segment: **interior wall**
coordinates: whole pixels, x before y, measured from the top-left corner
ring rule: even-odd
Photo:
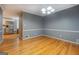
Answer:
[[[53,14],[49,15],[45,17],[44,18],[45,22],[44,20],[45,23],[45,26],[44,27],[45,31],[44,34],[49,36],[53,36],[59,38],[66,39],[64,40],[69,40],[75,42],[79,42],[79,5],[68,9],[62,10],[64,11],[57,12]]]
[[[43,17],[31,14],[24,12],[23,13],[22,21],[23,19],[23,26],[22,24],[23,28],[23,33],[22,31],[23,35],[22,33],[23,38],[26,38],[36,36],[43,34],[44,35],[55,36],[53,37],[61,38],[67,40],[69,40],[75,42],[79,42],[79,35],[78,37],[79,33],[79,22],[78,24],[79,20],[79,6],[76,6],[68,9],[66,9],[62,11],[57,12],[53,14],[49,15],[45,17]],[[15,18],[19,16],[17,15],[19,14],[15,13],[15,11],[10,12],[12,11],[11,10],[7,10],[4,12],[4,16],[9,17],[14,17]]]
[[[60,11],[50,15],[43,17],[42,17],[35,15],[24,12],[23,15],[23,38],[25,38],[41,35],[41,34],[44,35],[48,35],[48,36],[60,38],[74,42],[79,42],[79,35],[78,37],[79,33],[79,22],[78,24],[79,20],[79,6],[76,6],[74,7]]]
[[[3,12],[0,6],[0,43],[4,42],[3,41],[2,36],[3,32],[2,27],[2,22]]]
[[[42,17],[40,16],[35,15],[24,12],[23,13],[23,19],[22,17],[23,23],[23,38],[27,38],[40,35],[42,34],[42,27],[43,29],[42,22],[43,24],[42,20]]]

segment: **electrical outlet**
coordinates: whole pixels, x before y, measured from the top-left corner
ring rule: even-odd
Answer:
[[[28,37],[27,35],[26,37]]]

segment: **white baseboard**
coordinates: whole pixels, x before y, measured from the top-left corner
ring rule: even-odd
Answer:
[[[75,42],[74,42],[67,40],[60,38],[52,36],[46,35],[42,35],[50,38],[54,38],[60,40],[71,43],[78,44],[79,44],[79,43]]]
[[[54,38],[60,40],[71,43],[78,44],[79,44],[79,43],[75,42],[74,42],[67,40],[61,38],[53,37],[55,36],[44,35],[40,34],[42,35],[33,36],[33,37],[24,38],[23,40],[34,38],[41,36],[45,36],[50,38]]]
[[[25,38],[22,39],[24,40],[34,38],[41,36],[44,36],[42,35],[36,35],[36,36]]]

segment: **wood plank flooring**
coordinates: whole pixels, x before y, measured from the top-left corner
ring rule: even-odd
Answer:
[[[24,40],[14,39],[12,39],[8,41],[6,41],[2,44],[0,46],[0,51],[7,52],[9,56],[10,55],[79,55],[79,45],[77,44],[75,44],[63,41],[53,38],[51,38],[44,36],[40,36],[38,37]]]
[[[5,40],[12,39],[16,39],[18,35],[19,34],[7,34],[3,35],[3,37]]]

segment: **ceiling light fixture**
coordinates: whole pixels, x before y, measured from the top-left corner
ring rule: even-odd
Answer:
[[[44,11],[41,13],[46,14],[46,12]]]
[[[48,10],[52,10],[52,7],[50,6],[46,9]]]
[[[50,14],[52,13],[49,11],[47,11],[48,16]]]
[[[51,12],[54,12],[55,10],[56,9],[52,9]]]
[[[41,11],[44,12],[47,10],[44,8],[42,8]]]
[[[48,15],[55,11],[55,9],[50,6],[46,8],[42,8],[42,10],[41,8],[42,14],[47,14]]]

